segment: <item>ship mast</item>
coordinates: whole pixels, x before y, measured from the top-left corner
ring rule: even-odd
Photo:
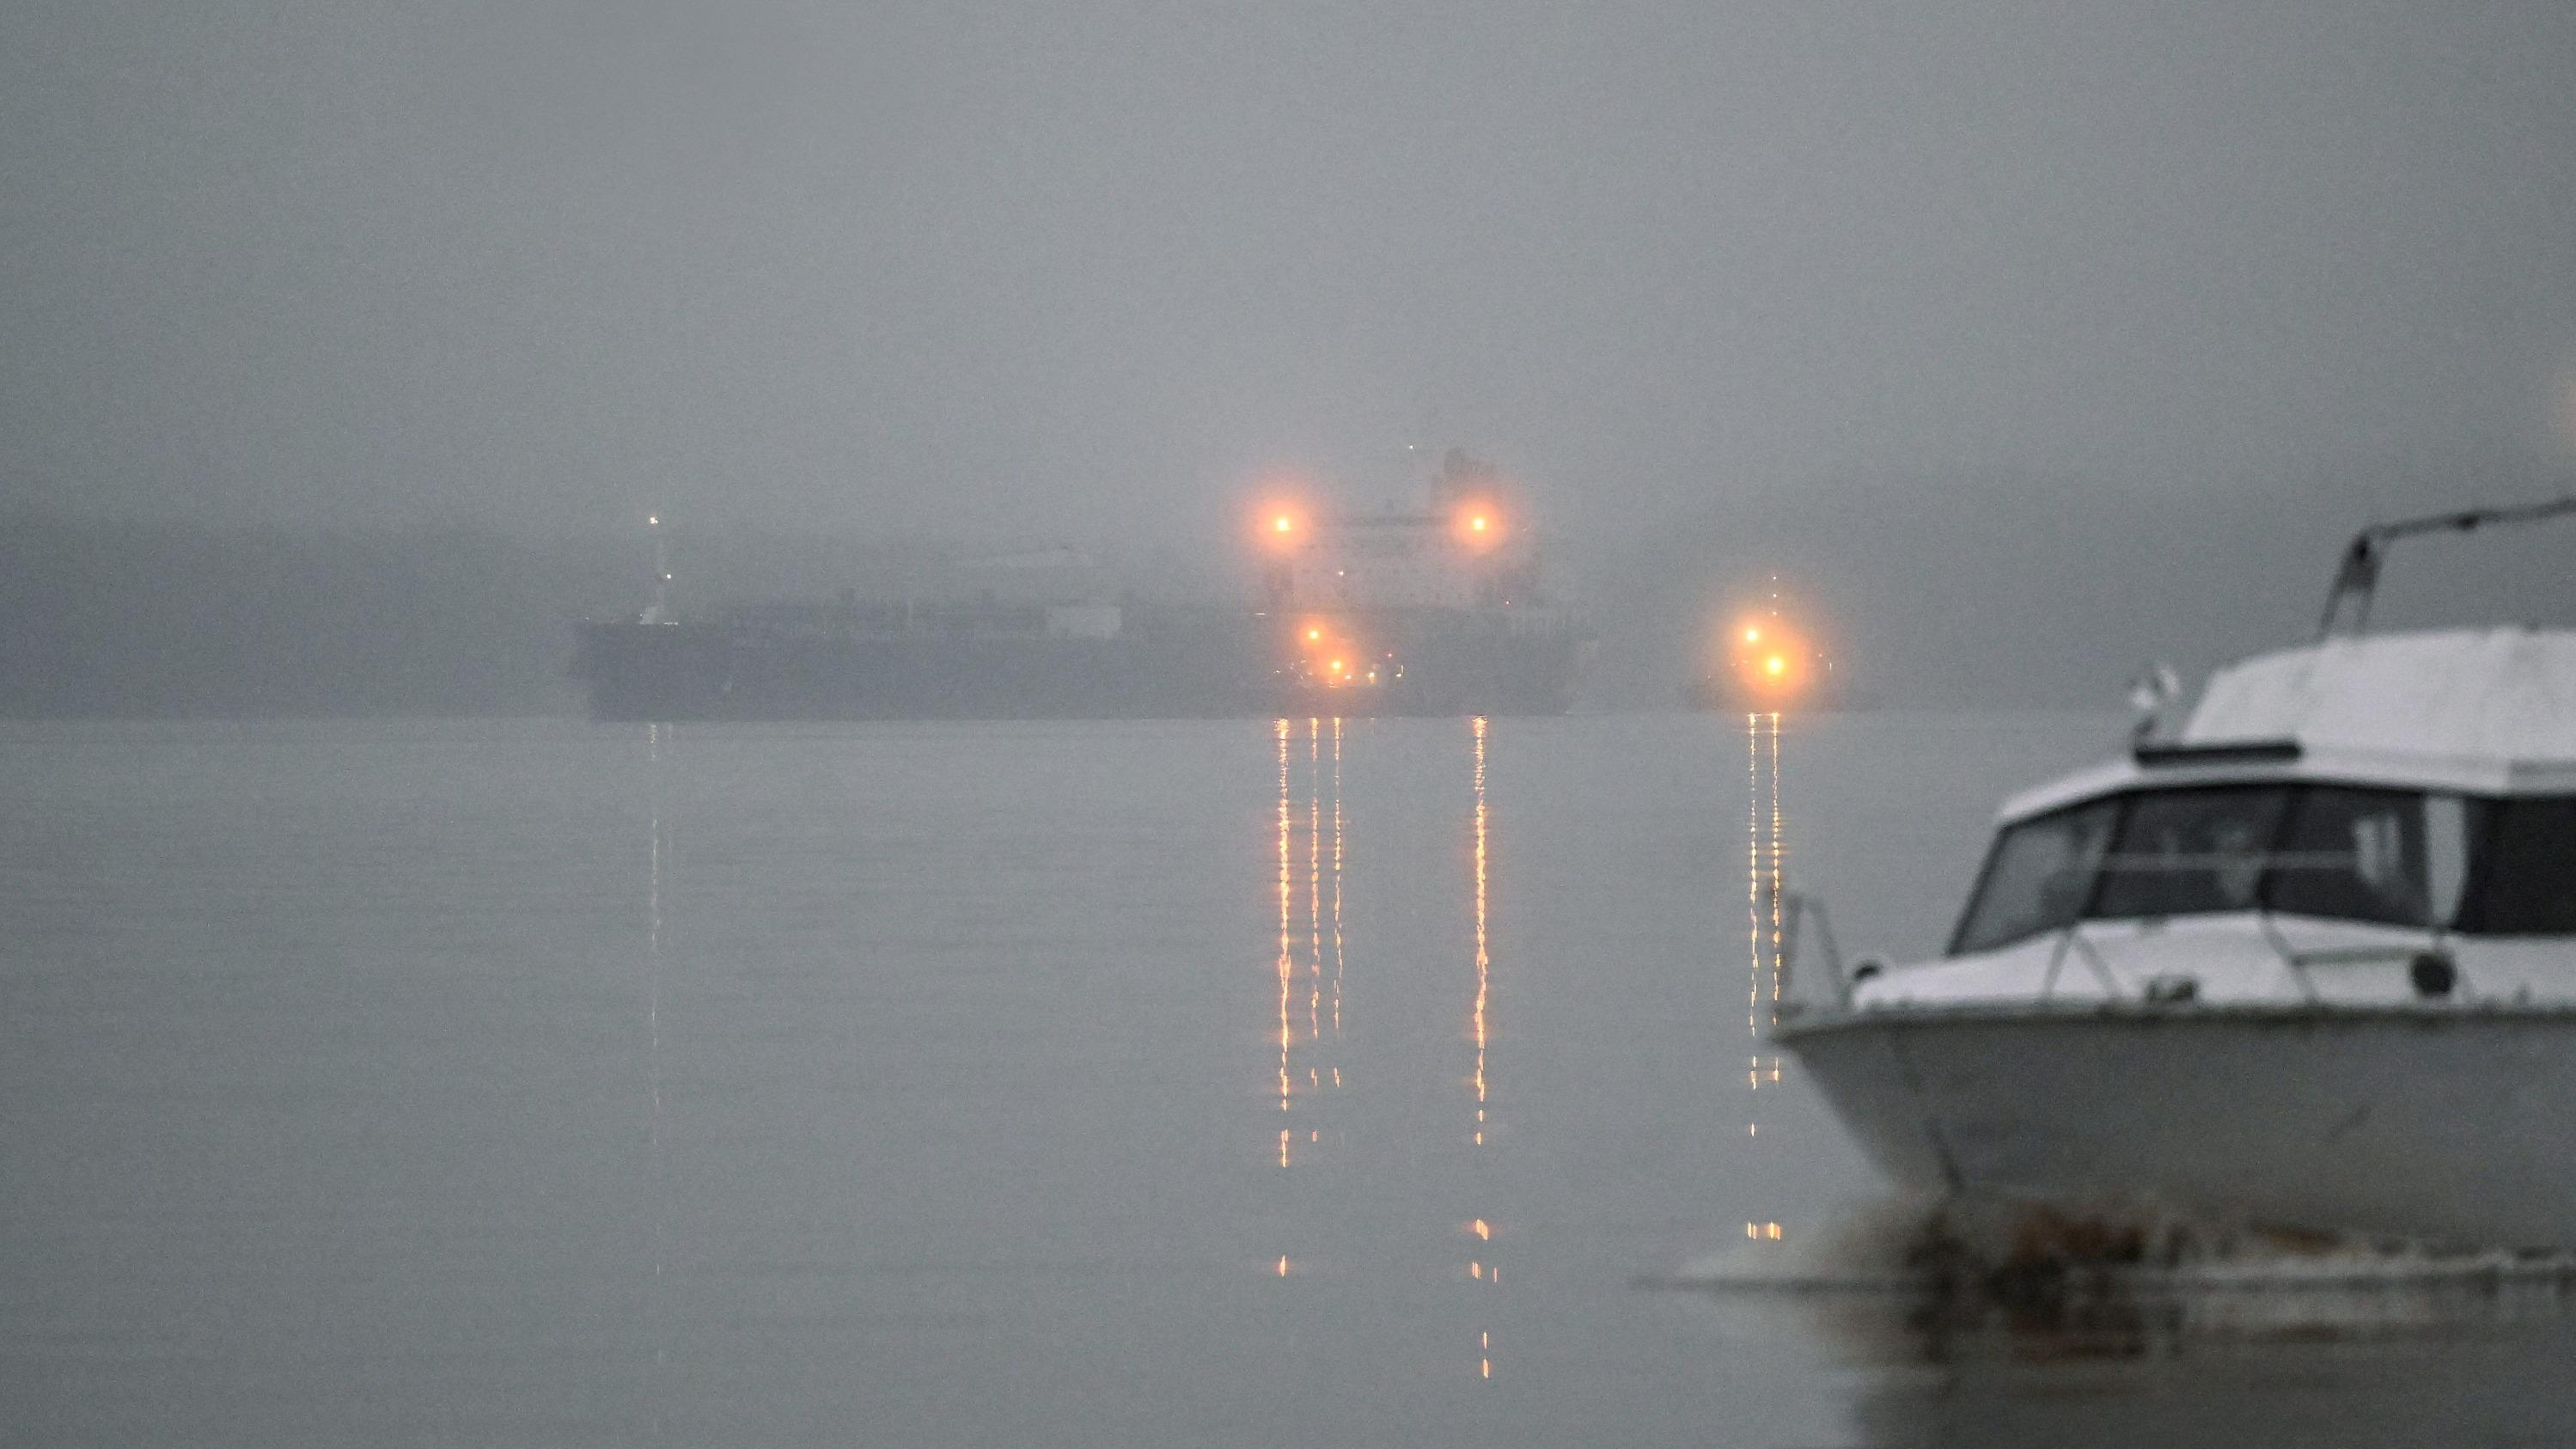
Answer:
[[[654,546],[654,579],[651,600],[648,606],[639,617],[639,622],[650,624],[670,623],[668,607],[668,586],[672,579],[669,566],[667,540],[660,527],[658,514],[648,515],[648,527]]]

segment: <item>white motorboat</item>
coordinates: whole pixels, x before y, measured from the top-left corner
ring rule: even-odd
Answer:
[[[2576,630],[2516,627],[2375,634],[2362,632],[2383,546],[2403,534],[2576,514],[2576,497],[2530,508],[2460,514],[2366,530],[2345,557],[2318,640],[2218,670],[2177,732],[2143,726],[2131,753],[2013,798],[1946,955],[1906,965],[1833,966],[1817,1003],[1788,991],[1776,1029],[1878,1166],[1918,1188],[2064,1201],[2137,1201],[2238,1222],[2500,1247],[2576,1247]]]

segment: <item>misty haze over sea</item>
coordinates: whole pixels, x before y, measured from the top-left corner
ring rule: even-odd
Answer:
[[[1775,572],[1790,608],[1812,617],[1872,704],[1919,707],[2112,707],[2127,670],[2157,658],[2192,671],[2305,636],[2340,544],[2362,520],[2447,507],[2461,498],[2526,498],[2568,486],[2566,476],[2493,464],[2377,482],[2371,511],[2346,515],[2283,493],[2214,490],[2141,496],[2007,477],[1966,481],[1839,478],[1756,509],[1717,500],[1646,539],[1609,539],[1576,527],[1545,546],[1554,587],[1586,613],[1602,642],[1582,703],[1586,711],[1676,705],[1717,621],[1760,601]],[[577,711],[580,695],[566,675],[574,619],[624,617],[650,597],[651,553],[640,529],[524,538],[482,528],[374,527],[323,532],[286,525],[127,521],[21,512],[0,523],[0,716],[510,715]],[[675,605],[684,611],[777,597],[900,596],[938,560],[973,556],[967,540],[781,533],[674,521]],[[2544,535],[2409,543],[2387,571],[2383,622],[2568,621],[2576,612],[2559,539]],[[1218,536],[1196,550],[1077,537],[1115,591],[1180,602],[1244,602],[1253,595],[1236,537]],[[2047,491],[2064,501],[2036,510],[2022,501]],[[1568,508],[1534,487],[1543,514]]]
[[[2365,524],[2576,493],[2576,0],[1465,0],[22,0],[0,7],[0,1445],[128,1446],[1361,1446],[2036,1449],[2565,1443],[2576,1409],[2576,1275],[2363,1246],[2358,1292],[2297,1292],[2314,1240],[2248,1252],[2242,1294],[1939,1306],[1911,1295],[1939,1226],[1877,1173],[1773,1024],[1784,987],[1942,951],[2011,793],[2130,745],[2125,683],[2152,660],[2186,675],[2311,635],[2340,551]],[[2291,977],[2333,959],[2479,1013],[2501,1000],[2442,928],[2398,951],[2303,951],[2274,931],[2272,878],[2341,852],[2133,852],[2127,823],[2027,873],[2062,929],[2044,995],[2115,871],[2239,872]],[[2373,624],[2576,623],[2576,529],[2406,539],[2387,559]],[[2332,923],[2381,934],[2485,894],[2518,810],[2458,797],[2525,774],[2459,759],[2351,853],[2424,878],[2405,912]],[[914,611],[974,575],[1056,588],[1077,558],[1091,604],[1377,606],[1439,631],[1003,600]],[[1737,638],[1756,701],[1818,681],[1816,711],[1683,710],[1690,684]],[[2190,1153],[2236,1102],[2213,1072],[2199,1114],[2115,1078]],[[902,714],[848,683],[897,678],[932,718],[766,719],[764,700]],[[1303,526],[1410,502],[1453,447],[1450,508],[1381,528]],[[2396,1069],[2386,1100],[2531,1109],[2520,1080],[2443,1094]],[[1556,690],[1590,653],[1569,715],[1438,714]],[[2154,975],[2149,1003],[2234,1007],[2196,975]],[[2066,1111],[2000,1052],[1979,1080]],[[1291,717],[1123,718],[1254,699]],[[1440,694],[1443,652],[1513,692]],[[1364,682],[1415,715],[1326,716]],[[701,630],[738,603],[835,600]],[[1039,696],[1118,718],[1005,718]]]
[[[1895,703],[2099,703],[2145,657],[2197,666],[2301,630],[2338,542],[2369,519],[2564,491],[2576,449],[2576,16],[2556,0],[2291,6],[1950,3],[1925,7],[1198,5],[337,6],[266,0],[236,5],[19,6],[0,25],[0,713],[510,712],[563,709],[569,621],[642,605],[648,511],[673,518],[684,605],[871,586],[870,559],[1048,543],[1092,548],[1148,587],[1236,579],[1247,505],[1267,479],[1337,480],[1370,503],[1405,444],[1475,449],[1526,485],[1554,578],[1598,612],[1597,707],[1667,702],[1690,673],[1712,610],[1781,580],[1874,695]],[[2564,610],[2558,574],[2538,559],[2422,614]]]

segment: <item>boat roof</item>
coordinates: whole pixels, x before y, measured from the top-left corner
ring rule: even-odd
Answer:
[[[2006,820],[2022,818],[2109,791],[2149,783],[2161,786],[2269,779],[2310,779],[2458,790],[2490,794],[2555,792],[2576,789],[2576,631],[2509,626],[2336,637],[2255,656],[2215,672],[2176,740],[2062,778],[2010,799],[1999,814]]]

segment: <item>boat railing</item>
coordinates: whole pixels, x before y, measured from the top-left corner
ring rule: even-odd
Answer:
[[[2318,628],[2318,639],[2364,631],[2387,544],[2407,537],[2443,532],[2469,533],[2492,525],[2517,525],[2576,516],[2576,495],[2529,504],[2454,511],[2366,527],[2353,538],[2341,557]]]
[[[2311,968],[2379,964],[2405,964],[2420,995],[2447,996],[2457,980],[2456,959],[2448,948],[2449,930],[2427,926],[2427,940],[2323,947],[2299,947],[2282,932],[2276,913],[2267,906],[2253,911],[2261,938],[2286,969],[2303,999],[2311,1005],[2324,1003]],[[2070,923],[2059,931],[2042,978],[2038,1000],[2051,1001],[2069,957],[2080,957],[2101,988],[2104,999],[2119,1001],[2129,998],[2103,954],[2085,932],[2090,918]],[[2154,987],[2167,977],[2152,977],[2141,985],[2141,999],[2175,999],[2159,997]],[[2437,990],[2429,981],[2441,982]]]
[[[1852,1010],[1854,989],[1877,970],[1877,957],[1865,956],[1847,965],[1833,934],[1830,917],[1822,900],[1790,891],[1782,895],[1782,932],[1777,954],[1779,1017],[1793,1017],[1812,1007]],[[2313,970],[2343,966],[2404,965],[2419,997],[2446,998],[2462,985],[2448,929],[2430,928],[2426,940],[2317,947],[2299,947],[2282,932],[2274,911],[2263,909],[2254,912],[2263,940],[2286,969],[2306,1005],[2324,1005]],[[2070,961],[2080,962],[2100,989],[2099,1002],[2182,1002],[2198,999],[2197,981],[2170,972],[2145,977],[2134,990],[2126,989],[2097,944],[2085,932],[2089,919],[2071,923],[2057,930],[2035,999],[2052,1002]],[[1821,968],[1821,999],[1808,998],[1806,942],[1812,930],[1818,953],[1812,964]]]
[[[2070,954],[2080,955],[2100,985],[2106,998],[2118,1000],[2122,995],[2117,979],[2098,949],[2082,932],[2083,920],[2079,919],[2062,930],[2055,944],[2043,975],[2039,999],[2046,1001],[2052,999],[2066,960]]]
[[[1829,913],[1821,900],[1793,890],[1781,893],[1782,935],[1776,950],[1777,993],[1781,1015],[1793,1015],[1807,1004],[1796,994],[1801,983],[1797,972],[1808,921],[1812,917],[1831,1005],[1838,1009],[1849,1009],[1854,982],[1846,968],[1832,929]]]

